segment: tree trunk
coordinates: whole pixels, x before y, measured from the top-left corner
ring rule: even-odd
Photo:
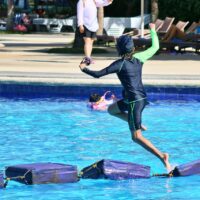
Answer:
[[[151,10],[152,18],[152,22],[156,22],[155,21],[158,17],[159,10],[158,7],[158,0],[151,0]]]
[[[7,28],[6,26],[7,30],[11,31],[9,30],[13,30],[14,20],[13,22],[14,14],[14,0],[7,0],[7,7],[8,5],[7,14]]]
[[[104,8],[103,7],[99,7],[98,10],[98,20],[99,28],[97,32],[97,35],[103,35],[104,21]]]

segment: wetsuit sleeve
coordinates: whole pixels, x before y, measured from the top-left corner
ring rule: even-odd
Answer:
[[[95,78],[99,78],[106,75],[114,73],[118,73],[121,69],[122,62],[116,61],[112,63],[112,64],[105,68],[99,71],[94,71],[89,69],[85,67],[82,71],[87,74]]]
[[[143,63],[153,56],[158,50],[159,48],[159,40],[156,32],[155,29],[151,29],[150,33],[151,33],[152,42],[152,46],[146,50],[142,52],[134,54],[133,57],[138,59]]]

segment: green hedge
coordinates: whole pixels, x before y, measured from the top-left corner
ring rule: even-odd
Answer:
[[[175,22],[179,21],[177,20],[188,21],[193,22],[194,21],[198,22],[200,19],[200,0],[158,0],[159,10],[159,17],[160,19],[164,19],[167,16],[171,17],[175,17]]]

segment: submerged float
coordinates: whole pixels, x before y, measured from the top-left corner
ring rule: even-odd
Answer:
[[[155,174],[151,175],[149,166],[142,165],[129,162],[116,161],[116,160],[103,159],[89,166],[84,168],[78,174],[77,166],[65,164],[53,163],[38,163],[17,165],[9,166],[5,168],[5,172],[0,174],[0,189],[5,188],[10,180],[16,181],[25,184],[30,185],[37,184],[60,183],[73,183],[77,182],[81,179],[102,179],[121,180],[128,179],[149,178],[154,176],[175,177],[184,176],[188,176],[200,174],[200,160],[193,161],[176,167],[170,173],[164,174]]]

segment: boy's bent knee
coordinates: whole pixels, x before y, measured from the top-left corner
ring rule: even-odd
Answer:
[[[142,136],[141,130],[137,130],[133,132],[132,133],[132,140],[135,142],[137,142],[141,140]]]

